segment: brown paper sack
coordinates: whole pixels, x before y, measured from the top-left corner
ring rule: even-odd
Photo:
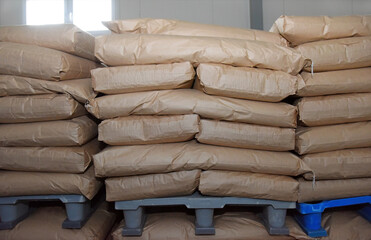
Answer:
[[[60,194],[83,194],[87,199],[92,199],[103,185],[100,181],[94,177],[94,167],[90,166],[86,172],[81,174],[61,173],[51,173],[29,172],[7,171],[0,171],[0,196],[37,195]]]
[[[0,169],[19,171],[55,172],[74,173],[81,173],[85,171],[92,161],[92,155],[97,153],[103,148],[96,138],[88,143],[80,147],[0,147]]]
[[[0,146],[17,147],[43,147],[41,146],[50,147],[81,146],[93,138],[97,135],[97,126],[95,122],[86,116],[79,117],[69,120],[64,120],[43,122],[29,123],[7,124],[0,124]]]
[[[116,216],[115,213],[109,211],[108,203],[102,203],[96,211],[92,215],[86,223],[81,229],[65,229],[61,227],[66,217],[66,211],[64,207],[38,207],[36,211],[32,212],[28,217],[19,223],[18,223],[16,227],[10,230],[4,230],[0,231],[0,239],[15,240],[94,240],[105,240],[107,235],[114,224]]]
[[[23,96],[16,96],[0,97],[0,123],[16,123],[33,122],[70,119],[88,114],[83,105],[74,100],[70,95],[64,94],[43,94],[45,95]]]
[[[290,48],[270,43],[250,40],[244,40],[225,38],[197,37],[185,36],[161,35],[131,34],[114,34],[97,37],[96,40],[95,53],[96,57],[108,66],[133,65],[154,64],[182,62],[188,61],[197,66],[200,63],[219,63],[236,66],[264,68],[282,71],[295,75],[310,61],[303,58],[301,54],[295,50]]]
[[[108,147],[94,156],[94,161],[95,173],[97,177],[114,177],[134,175],[154,173],[161,173],[177,171],[200,169],[205,170],[212,169],[217,170],[240,171],[295,176],[311,171],[296,155],[288,152],[276,152],[224,147],[215,146],[197,143],[195,140],[190,142],[161,144],[112,147]]]
[[[355,37],[353,38],[348,38],[322,41],[303,44],[295,48],[297,50],[306,58],[311,59],[313,64],[313,71],[317,72],[358,68],[367,67],[371,67],[371,37]],[[311,67],[306,65],[305,70],[307,71],[311,71]]]
[[[137,34],[141,33],[148,34],[157,34],[172,35],[193,36],[218,37],[225,38],[231,38],[247,40],[254,40],[274,43],[279,45],[288,46],[288,44],[286,40],[278,34],[259,30],[236,28],[228,27],[217,25],[205,24],[167,19],[161,19],[142,18],[138,19],[119,20],[102,22],[108,29],[115,33],[133,33]]]
[[[343,123],[364,121],[371,120],[371,93],[355,93],[353,94],[344,94],[328,96],[310,97],[305,97],[300,99],[297,104],[300,121],[307,126],[314,126],[336,124]]]
[[[296,201],[297,199],[299,184],[296,180],[291,177],[285,176],[262,174],[256,173],[240,172],[209,170],[201,173],[199,188],[200,192],[205,195],[219,196],[247,197],[252,198],[267,199],[285,201]]]
[[[111,145],[125,145],[148,144],[178,142],[186,141],[194,138],[194,135],[199,132],[199,116],[194,114],[192,115],[159,116],[131,116],[105,120],[98,126],[99,140]]]
[[[138,65],[102,68],[95,69],[91,71],[94,90],[100,92],[107,94],[115,94],[133,92],[137,92],[153,90],[160,90],[184,88],[191,88],[195,74],[195,71],[192,65],[188,62],[184,62],[182,63],[150,65]]]
[[[289,127],[296,127],[296,121],[297,111],[296,107],[285,103],[271,103],[212,96],[205,94],[200,91],[192,89],[181,89],[177,90],[170,90],[154,91],[103,96],[92,100],[86,107],[91,114],[100,119],[107,119],[121,116],[138,115],[168,115],[191,114],[197,114],[204,118],[248,123],[272,126]]]
[[[215,95],[237,98],[271,102],[278,102],[287,97],[296,93],[298,77],[282,72],[263,69],[259,69],[243,67],[236,67],[218,64],[200,64],[197,69],[197,75],[200,80],[200,84],[203,91],[208,94]]]
[[[307,181],[303,179],[299,179],[299,193],[298,202],[307,202],[324,200],[353,197],[362,196],[371,194],[371,178],[354,178],[356,179],[334,180],[325,180],[315,181],[313,186],[313,181]]]
[[[350,149],[342,150],[320,153],[308,154],[303,156],[302,159],[315,174],[315,179],[319,180],[334,179],[357,178],[367,177],[371,177],[371,148],[359,148],[357,149]],[[309,180],[313,180],[313,174],[311,173],[304,174],[305,179]]]
[[[122,146],[108,147],[94,156],[94,163],[96,176],[101,177],[124,176],[167,172],[199,169],[206,170],[211,169],[218,170],[241,171],[294,176],[311,171],[300,158],[293,154],[288,152],[275,152],[215,146],[197,143],[196,141],[188,141],[190,142],[148,145]]]
[[[261,150],[284,151],[294,150],[295,146],[295,129],[263,126],[241,123],[227,122],[223,121],[207,120],[202,119],[200,122],[200,131],[196,136],[197,140],[202,143],[223,146],[244,148]]]
[[[0,96],[27,95],[36,95],[41,94],[60,93],[69,94],[75,99],[81,103],[85,103],[89,100],[94,98],[97,94],[93,91],[92,86],[91,79],[78,79],[61,81],[61,82],[50,81],[24,77],[8,75],[0,75]]]
[[[154,174],[134,176],[127,177],[109,178],[105,179],[106,191],[106,201],[115,201],[132,200],[148,198],[166,197],[186,195],[192,194],[198,186],[201,170],[193,170],[191,171],[183,171],[159,174]]]
[[[297,96],[317,96],[334,94],[351,93],[371,92],[371,78],[368,76],[371,76],[371,68],[362,68],[358,69],[341,70],[326,72],[315,73],[313,74],[306,72],[301,73],[302,78],[298,78],[298,89]]]
[[[270,31],[278,32],[294,46],[296,46],[308,42],[323,40],[352,37],[367,36],[371,36],[371,15],[367,16],[338,16],[334,17],[324,16],[282,16],[277,19],[273,25]]]
[[[371,121],[365,122],[343,124],[304,128],[306,127],[299,127],[296,132],[296,143],[295,151],[301,155],[308,153],[315,153],[352,148],[371,147]]]
[[[5,42],[23,43],[24,44],[37,45],[43,47],[62,51],[85,58],[92,60],[95,60],[94,53],[94,37],[88,33],[83,31],[72,24],[54,24],[52,25],[28,26],[6,26],[0,27],[0,41]]]
[[[85,78],[90,78],[90,70],[98,67],[99,65],[92,61],[66,53],[51,49],[30,45],[6,42],[0,42],[0,74],[13,75],[17,75],[21,76],[55,81]]]
[[[165,213],[156,213],[148,214],[144,228],[143,233],[140,237],[129,237],[129,239],[138,240],[152,240],[175,239],[198,240],[294,240],[294,238],[290,236],[277,236],[269,235],[261,219],[257,214],[249,212],[228,212],[221,214],[215,214],[213,223],[215,228],[215,235],[194,235],[195,224],[195,220],[194,216],[181,212],[167,212]],[[128,237],[122,237],[122,228],[126,225],[123,219],[112,234],[114,240],[127,240]]]

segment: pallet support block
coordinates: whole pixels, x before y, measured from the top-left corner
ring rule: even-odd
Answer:
[[[65,204],[67,218],[62,224],[63,228],[75,229],[79,229],[84,226],[84,225],[97,208],[101,201],[99,200],[91,207],[91,201],[82,195],[32,195],[30,196],[20,196],[4,197],[0,197],[0,220],[1,218],[0,227],[1,230],[14,228],[19,222],[23,220],[29,215],[30,211],[29,203],[32,201],[54,201],[58,200]],[[104,196],[99,196],[97,197],[103,200]]]
[[[123,211],[126,224],[122,231],[122,236],[141,236],[145,222],[145,218],[144,207],[153,206],[168,206],[183,205],[190,209],[194,209],[196,217],[195,222],[195,235],[215,235],[215,230],[213,221],[214,213],[214,209],[220,209],[227,205],[250,206],[264,207],[263,219],[268,232],[275,235],[285,235],[289,234],[289,230],[285,225],[286,209],[293,209],[297,206],[295,202],[288,202],[260,199],[232,197],[218,197],[201,195],[198,191],[193,194],[188,196],[160,198],[120,201],[115,201],[115,209]]]
[[[215,235],[215,230],[213,222],[214,210],[215,209],[195,209],[196,220],[195,225],[195,234],[198,235]]]
[[[265,206],[263,212],[263,222],[269,234],[274,235],[288,235],[289,233],[289,229],[285,226],[285,222],[287,210],[285,209],[276,209],[271,206]]]
[[[28,216],[29,212],[29,205],[25,203],[17,203],[15,204],[6,204],[0,205],[0,220],[1,218],[0,226],[0,230],[11,229],[15,227],[19,222],[23,220]]]
[[[123,228],[122,235],[125,236],[141,236],[145,224],[146,216],[143,207],[138,207],[137,209],[133,210],[125,210],[123,211],[125,220],[125,227]]]
[[[321,225],[321,213],[312,213],[310,214],[302,214],[304,215],[299,214],[295,215],[295,218],[298,223],[307,235],[311,237],[322,237],[327,236],[327,232],[326,231]]]
[[[311,237],[322,237],[327,236],[326,230],[321,226],[322,214],[325,210],[325,209],[330,208],[355,205],[364,204],[366,205],[358,212],[371,223],[371,196],[363,196],[361,197],[357,197],[338,199],[322,201],[323,202],[310,204],[311,203],[298,203],[296,209],[297,207],[297,214],[295,215],[295,219],[307,235]]]
[[[368,204],[358,211],[361,216],[362,216],[370,222],[371,222],[371,205],[369,204]]]

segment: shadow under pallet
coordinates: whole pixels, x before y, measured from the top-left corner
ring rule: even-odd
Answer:
[[[0,197],[0,230],[12,229],[20,222],[26,218],[33,211],[30,208],[29,203],[35,201],[61,201],[65,206],[67,219],[62,224],[62,228],[75,229],[81,229],[105,198],[103,192],[101,192],[95,196],[94,200],[90,200],[85,197],[86,196],[73,194],[51,195],[36,195],[22,196]]]
[[[361,215],[371,223],[371,196],[363,196],[361,197],[344,198],[342,199],[328,200],[317,203],[309,204],[311,203],[298,203],[296,208],[298,213],[294,216],[298,223],[307,235],[311,237],[322,237],[327,236],[326,230],[321,226],[322,214],[327,208],[341,207],[345,206],[358,205],[362,204],[364,205],[359,211],[360,215]]]
[[[155,198],[137,200],[119,201],[115,201],[115,209],[123,211],[125,219],[125,226],[122,231],[122,236],[138,236],[142,235],[144,224],[145,226],[146,217],[144,207],[185,205],[189,209],[195,209],[196,220],[195,221],[195,235],[215,235],[215,230],[213,222],[214,214],[214,209],[220,209],[227,205],[244,206],[256,206],[264,207],[263,213],[262,215],[264,224],[269,234],[276,235],[289,235],[289,230],[285,225],[285,221],[287,209],[296,209],[296,202],[290,202],[250,198],[234,197],[218,197],[201,195],[198,191],[193,194],[186,196],[175,197]]]

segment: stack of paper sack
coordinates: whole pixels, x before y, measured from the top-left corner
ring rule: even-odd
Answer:
[[[367,195],[371,194],[371,71],[371,16],[327,17],[293,17],[283,16],[276,21],[271,30],[278,32],[290,42],[304,57],[310,58],[313,62],[312,74],[309,67],[305,68],[306,72],[301,73],[302,81],[299,82],[297,95],[301,97],[297,102],[299,114],[300,126],[296,133],[296,151],[307,165],[315,172],[306,174],[300,181],[299,194],[299,202],[313,201]],[[312,178],[315,178],[315,187],[312,186]]]
[[[99,126],[99,140],[111,145],[93,157],[97,177],[106,177],[107,201],[115,201],[192,194],[198,188],[204,195],[238,196],[293,201],[297,201],[298,183],[293,177],[309,171],[298,157],[288,151],[294,149],[297,107],[279,101],[296,92],[298,73],[307,62],[297,51],[286,47],[286,42],[278,34],[213,26],[159,19],[139,19],[135,20],[112,21],[105,24],[116,34],[98,37],[96,41],[95,56],[109,67],[92,70],[93,90],[106,94],[87,103],[87,110],[103,121]],[[199,78],[191,89],[195,76],[195,66]],[[179,32],[186,36],[173,35]],[[168,33],[169,28],[175,31]]]
[[[96,96],[91,87],[90,70],[100,66],[96,63],[93,51],[94,47],[94,37],[72,25],[52,25],[48,26],[32,26],[0,27],[0,34],[0,141],[0,197],[12,196],[61,194],[81,194],[91,200],[103,185],[94,177],[94,169],[91,165],[93,155],[101,150],[97,137],[97,124],[89,116],[83,104]]]

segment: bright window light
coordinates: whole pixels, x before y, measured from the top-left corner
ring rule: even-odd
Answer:
[[[26,25],[34,25],[55,24],[59,24],[64,23],[64,0],[26,0]]]
[[[77,26],[85,31],[93,31],[106,30],[106,28],[102,25],[101,21],[107,21],[112,20],[112,8],[111,4],[112,0],[73,0],[73,23]]]

